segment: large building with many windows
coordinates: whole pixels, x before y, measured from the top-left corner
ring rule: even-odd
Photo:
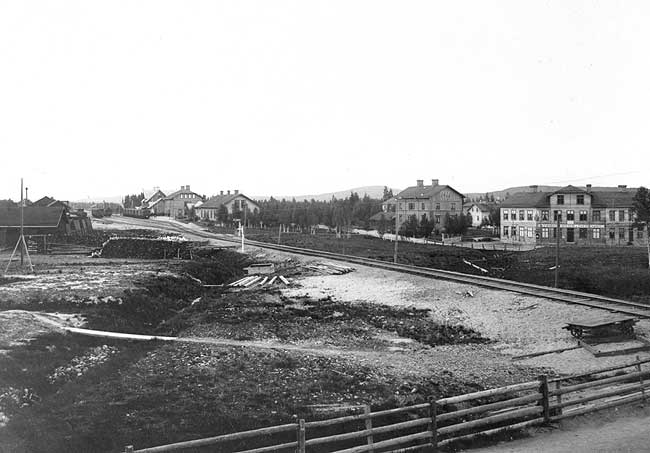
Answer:
[[[501,241],[543,244],[556,242],[558,237],[562,243],[592,245],[602,244],[607,245],[645,244],[644,230],[635,227],[632,209],[636,189],[630,189],[625,186],[615,188],[586,186],[581,188],[570,185],[554,192],[541,192],[537,191],[513,194],[500,205],[501,225]]]
[[[423,180],[417,180],[416,185],[407,188],[399,193],[393,198],[384,203],[382,207],[385,212],[394,212],[397,216],[397,222],[401,225],[411,216],[415,216],[419,222],[424,218],[434,222],[434,229],[438,231],[443,229],[446,215],[455,216],[464,214],[463,205],[464,195],[448,185],[440,185],[438,179],[432,179],[431,185],[425,185]]]

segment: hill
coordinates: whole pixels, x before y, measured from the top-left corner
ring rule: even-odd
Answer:
[[[355,192],[362,198],[367,194],[370,198],[379,199],[383,198],[383,191],[385,186],[367,186],[363,187],[359,187],[341,191],[309,195],[304,195],[294,196],[290,195],[280,196],[273,195],[273,198],[280,200],[283,199],[290,200],[295,198],[296,201],[308,201],[313,199],[317,201],[328,201],[335,197],[338,199],[342,199],[349,197],[350,193]],[[270,198],[270,196],[252,196],[251,198],[258,200],[264,200]],[[394,194],[398,193],[400,189],[392,188]]]

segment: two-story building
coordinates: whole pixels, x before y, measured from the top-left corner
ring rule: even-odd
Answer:
[[[240,212],[242,222],[244,218],[244,213],[250,213],[254,214],[258,213],[260,209],[259,205],[248,197],[242,194],[236,189],[232,195],[229,189],[226,194],[222,190],[219,195],[211,197],[205,202],[196,207],[195,212],[198,217],[202,219],[216,221],[223,220],[219,218],[219,211],[221,210],[229,216],[238,216]]]
[[[463,215],[463,207],[464,195],[448,185],[440,185],[438,179],[432,179],[431,185],[424,185],[424,180],[417,180],[416,185],[406,188],[394,197],[395,202],[394,204],[397,217],[397,221],[399,225],[403,224],[409,217],[415,216],[420,222],[425,216],[427,220],[434,222],[434,230],[439,231],[443,229],[446,215],[454,216]]]
[[[593,187],[587,185],[584,189],[570,185],[553,192],[536,192],[517,193],[505,200],[500,206],[501,224],[501,240],[505,242],[543,243],[554,243],[559,238],[562,243],[595,245],[600,244],[613,245],[644,244],[644,231],[635,229],[632,209],[636,189],[629,189],[625,186],[613,187]]]
[[[203,201],[203,197],[197,193],[192,191],[191,190],[189,185],[185,186],[181,186],[180,190],[174,192],[163,198],[159,199],[158,203],[162,203],[161,210],[159,207],[157,211],[162,211],[167,216],[175,218],[179,218],[187,216],[189,209],[195,206],[198,202]]]
[[[490,222],[490,205],[486,203],[472,203],[466,210],[467,214],[471,215],[472,221],[472,227],[480,227],[485,222]]]

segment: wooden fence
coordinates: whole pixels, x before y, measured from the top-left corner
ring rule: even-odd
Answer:
[[[571,417],[635,402],[645,403],[647,393],[650,389],[650,369],[642,370],[642,365],[650,363],[650,359],[637,358],[634,362],[605,368],[582,374],[556,378],[541,376],[536,380],[427,402],[410,406],[373,412],[365,405],[363,413],[315,421],[300,420],[293,423],[214,437],[136,450],[130,445],[123,451],[137,453],[154,453],[194,449],[210,446],[217,451],[244,453],[259,453],[280,451],[293,452],[331,452],[340,453],[434,451],[449,445],[472,441],[479,437],[491,436],[558,421]],[[242,442],[247,442],[248,447],[238,448]]]

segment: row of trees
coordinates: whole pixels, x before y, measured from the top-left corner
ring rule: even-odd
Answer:
[[[141,206],[144,199],[145,199],[145,195],[142,191],[140,194],[130,194],[125,196],[122,201],[123,208],[135,208]]]
[[[472,224],[472,220],[471,215],[467,214],[453,215],[446,214],[441,225],[437,224],[425,215],[418,221],[417,217],[413,215],[409,217],[400,227],[399,234],[408,237],[421,237],[428,238],[435,232],[443,232],[450,235],[463,235]]]

